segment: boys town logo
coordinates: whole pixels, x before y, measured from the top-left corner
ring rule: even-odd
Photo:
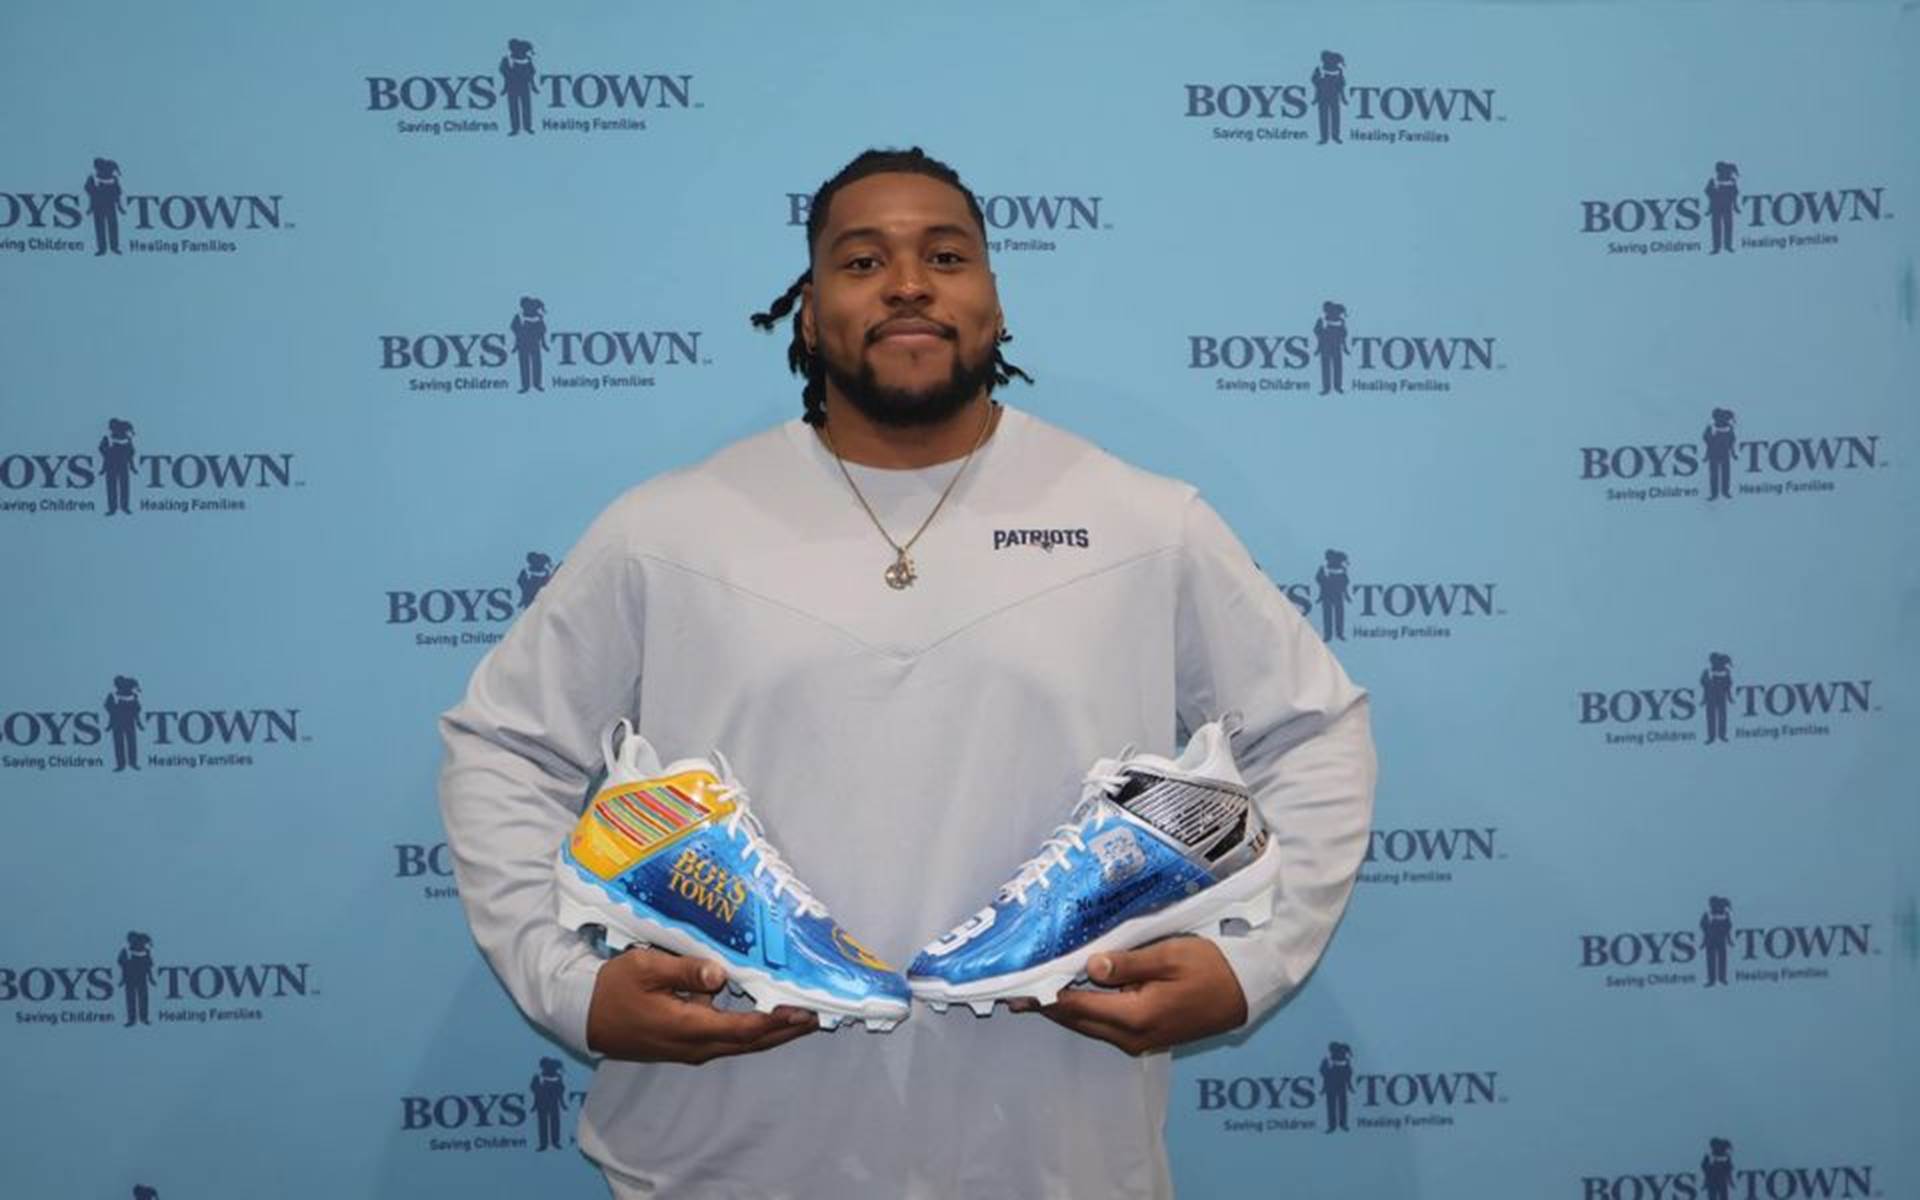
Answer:
[[[421,898],[427,900],[458,899],[458,885],[452,882],[454,875],[451,852],[446,842],[429,844],[419,843],[397,843],[392,846],[396,862],[394,878],[408,881],[428,880],[421,884]]]
[[[1697,441],[1580,447],[1581,481],[1604,483],[1606,500],[1638,502],[1678,499],[1730,500],[1738,496],[1805,498],[1832,492],[1858,472],[1889,467],[1876,434],[1831,434],[1753,438],[1741,436],[1737,411],[1723,407],[1710,410]]]
[[[1709,1137],[1697,1171],[1643,1171],[1581,1176],[1578,1200],[1863,1200],[1884,1195],[1873,1183],[1874,1166],[1862,1163],[1833,1163],[1818,1165],[1752,1165],[1745,1155],[1737,1152],[1733,1140],[1721,1137]]]
[[[504,636],[497,630],[529,606],[558,570],[561,563],[538,551],[528,551],[511,584],[471,587],[438,587],[415,590],[390,590],[385,593],[386,625],[412,628],[414,646],[455,648],[471,645],[492,645]]]
[[[463,1092],[434,1095],[408,1095],[401,1098],[401,1131],[425,1137],[427,1150],[438,1152],[466,1152],[494,1150],[560,1151],[574,1144],[573,1136],[562,1133],[561,1120],[563,1113],[577,1112],[585,1100],[585,1091],[569,1086],[561,1060],[543,1056],[524,1088],[506,1091]]]
[[[1448,884],[1456,881],[1456,872],[1471,873],[1482,869],[1480,864],[1506,859],[1506,853],[1498,848],[1499,828],[1489,826],[1463,827],[1377,828],[1369,833],[1368,848],[1357,878],[1364,884],[1389,885]]]
[[[495,329],[464,332],[398,333],[379,335],[379,371],[400,373],[411,392],[513,391],[516,396],[558,390],[590,390],[654,387],[657,383],[656,368],[711,365],[700,352],[700,330],[644,330],[627,327],[581,328],[558,315],[550,322],[546,302],[537,296],[520,296]]]
[[[1803,924],[1751,924],[1736,916],[1733,902],[1727,896],[1709,896],[1696,922],[1677,928],[1579,934],[1579,970],[1598,972],[1598,979],[1609,989],[1635,989],[1682,985],[1706,988],[1727,987],[1737,983],[1791,984],[1830,979],[1840,964],[1879,956],[1870,922]]]
[[[1470,127],[1505,122],[1506,116],[1495,112],[1494,88],[1370,81],[1363,75],[1349,79],[1344,54],[1324,49],[1304,78],[1294,82],[1185,83],[1185,117],[1212,120],[1211,135],[1213,141],[1244,144],[1293,143],[1326,146],[1356,142],[1396,146],[1447,143]]]
[[[1349,324],[1348,307],[1340,301],[1322,301],[1309,326],[1303,319],[1298,333],[1189,334],[1187,369],[1214,372],[1214,391],[1291,392],[1324,396],[1361,392],[1448,392],[1472,382],[1480,374],[1506,369],[1507,363],[1496,360],[1496,337],[1405,333]]]
[[[1089,194],[1039,193],[994,194],[975,193],[987,225],[987,247],[990,253],[1056,252],[1064,235],[1100,232],[1114,227],[1102,217],[1103,197]],[[788,227],[805,227],[810,213],[812,194],[791,191],[786,194]]]
[[[72,192],[0,191],[0,249],[21,252],[87,253],[99,258],[133,254],[232,253],[240,248],[239,238],[296,228],[282,213],[282,194],[140,191],[114,158],[96,157],[80,188]],[[90,227],[91,240],[61,235],[67,231],[82,232]]]
[[[1322,638],[1330,644],[1348,640],[1410,641],[1453,637],[1461,622],[1507,615],[1506,609],[1496,606],[1494,582],[1392,581],[1369,580],[1344,550],[1327,548],[1308,581],[1277,583],[1278,587],[1310,621],[1316,617]]]
[[[294,478],[294,453],[285,451],[181,451],[172,447],[156,451],[131,421],[110,417],[92,450],[22,451],[0,445],[0,512],[27,515],[96,513],[110,517],[138,512],[193,514],[245,512],[265,496],[305,486],[305,480]]]
[[[321,995],[308,962],[175,961],[147,931],[128,931],[109,960],[81,965],[25,965],[0,961],[0,1006],[12,1009],[16,1024],[60,1027],[118,1024],[126,1028],[171,1024],[217,1024],[264,1019],[278,1005]]]
[[[312,741],[301,729],[301,709],[288,707],[164,708],[150,704],[137,677],[116,674],[98,708],[0,710],[0,768],[18,770],[105,768],[110,755],[112,773],[175,768],[252,767],[263,748],[289,746]]]
[[[366,111],[386,115],[401,135],[501,134],[512,137],[548,132],[593,134],[644,132],[651,118],[663,112],[704,107],[692,98],[691,74],[585,69],[549,70],[531,40],[510,37],[502,44],[497,64],[490,70],[449,73],[364,76]]]
[[[1745,190],[1737,163],[1722,161],[1713,163],[1698,194],[1582,199],[1580,234],[1600,236],[1606,254],[1646,256],[1679,253],[1731,254],[1740,251],[1782,251],[1830,247],[1839,244],[1843,231],[1861,229],[1891,219],[1883,186],[1824,188],[1785,188],[1773,191]]]
[[[1331,1041],[1316,1068],[1288,1075],[1197,1078],[1196,1112],[1220,1113],[1226,1132],[1271,1133],[1379,1131],[1453,1126],[1476,1110],[1506,1104],[1508,1097],[1498,1089],[1498,1071],[1373,1071],[1349,1043]]]
[[[1708,745],[1832,735],[1835,725],[1881,711],[1872,699],[1873,679],[1842,678],[1754,681],[1742,674],[1732,655],[1713,650],[1700,665],[1697,685],[1624,688],[1578,692],[1578,723],[1601,734],[1605,746],[1641,746],[1700,742]]]

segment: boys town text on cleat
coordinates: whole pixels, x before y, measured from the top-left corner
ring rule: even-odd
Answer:
[[[1279,846],[1269,835],[1231,756],[1227,726],[1216,720],[1196,731],[1177,760],[1141,754],[1097,761],[1084,780],[1081,798],[1070,817],[1013,876],[991,904],[921,951],[907,971],[912,993],[939,1011],[960,1003],[985,1017],[996,1001],[1026,998],[1050,1005],[1062,989],[1084,978],[1084,964],[1094,953],[1132,949],[1167,936],[1211,930],[1230,919],[1261,926],[1270,919],[1279,870]]]
[[[663,768],[652,746],[623,720],[602,739],[607,776],[557,857],[556,876],[560,922],[569,929],[602,926],[610,949],[642,944],[679,954],[715,957],[724,966],[731,986],[751,996],[759,1012],[786,1005],[815,1012],[823,1029],[835,1029],[845,1020],[858,1020],[874,1031],[890,1030],[909,1013],[909,994],[903,978],[840,928],[773,849],[724,757],[680,760]]]

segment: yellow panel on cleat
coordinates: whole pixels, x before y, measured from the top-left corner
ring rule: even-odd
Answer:
[[[596,795],[580,819],[569,843],[574,860],[604,880],[612,880],[638,863],[734,811],[734,804],[711,794],[718,781],[706,771],[691,771],[665,777],[609,786]]]

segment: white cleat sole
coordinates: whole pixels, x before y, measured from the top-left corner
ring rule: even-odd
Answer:
[[[752,999],[755,1010],[766,1014],[781,1006],[813,1012],[822,1031],[834,1031],[847,1021],[857,1021],[873,1032],[889,1032],[910,1014],[909,1003],[881,998],[853,1001],[801,987],[760,971],[728,962],[717,952],[681,930],[649,921],[630,910],[608,912],[595,902],[596,889],[572,876],[574,869],[563,861],[556,873],[559,922],[565,928],[578,931],[590,926],[601,928],[608,948],[616,953],[630,947],[655,948],[679,955],[714,959],[727,971],[727,989]]]
[[[1129,920],[1070,954],[1006,975],[960,984],[929,977],[908,977],[914,997],[941,1014],[954,1004],[965,1004],[979,1017],[991,1016],[996,1001],[1031,1000],[1043,1006],[1055,1004],[1061,991],[1088,980],[1084,970],[1087,960],[1098,953],[1133,949],[1167,937],[1220,930],[1228,921],[1243,921],[1250,927],[1264,926],[1271,920],[1279,867],[1278,843],[1272,839],[1261,857],[1216,886],[1156,912]]]

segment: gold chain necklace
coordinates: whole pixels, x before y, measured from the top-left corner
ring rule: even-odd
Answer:
[[[895,590],[903,590],[917,581],[917,573],[909,551],[934,520],[985,439],[993,421],[998,403],[990,400],[979,434],[958,468],[941,493],[932,509],[913,534],[904,544],[896,541],[887,531],[858,487],[824,424],[820,425],[820,432],[834,456],[844,478],[859,504],[883,538],[895,552],[895,559],[884,572],[884,581]]]

